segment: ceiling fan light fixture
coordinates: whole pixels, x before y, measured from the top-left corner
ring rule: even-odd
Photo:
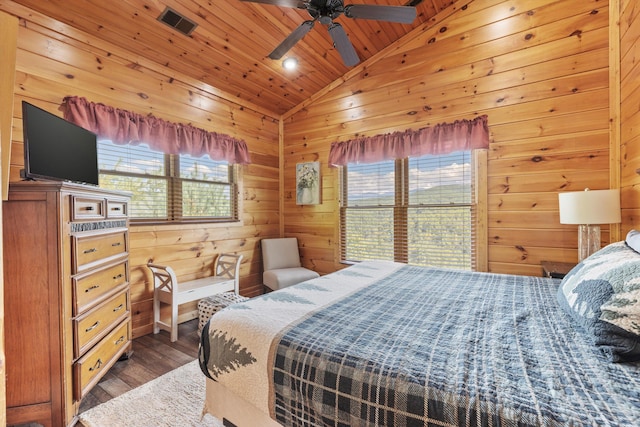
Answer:
[[[367,19],[407,24],[412,24],[416,18],[417,13],[415,7],[371,4],[354,4],[344,5],[344,0],[240,0],[247,2],[261,3],[291,8],[305,9],[312,19],[303,22],[280,43],[268,56],[272,60],[279,60],[312,29],[316,20],[327,27],[334,46],[342,58],[344,65],[350,67],[358,64],[360,60],[346,32],[339,23],[332,21],[343,14],[348,18]],[[415,5],[423,0],[408,0]]]
[[[292,70],[296,69],[298,64],[298,60],[296,58],[292,57],[287,57],[282,63],[283,67],[287,70]]]

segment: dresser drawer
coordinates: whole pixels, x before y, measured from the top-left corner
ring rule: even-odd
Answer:
[[[74,358],[79,357],[99,340],[120,321],[125,317],[129,316],[130,312],[129,308],[128,291],[125,290],[121,293],[106,301],[92,310],[76,318],[73,323],[74,343]]]
[[[127,243],[127,230],[121,230],[113,233],[97,234],[73,237],[74,273],[78,273],[113,258],[123,255],[128,252]]]
[[[130,320],[127,318],[83,357],[74,363],[74,400],[80,400],[95,385],[128,347],[130,340]]]
[[[71,212],[72,214],[72,221],[81,221],[102,219],[106,217],[106,200],[101,198],[91,198],[79,196],[72,196],[71,200],[72,206]]]
[[[107,218],[126,218],[128,215],[128,204],[126,201],[122,201],[108,200],[107,203]]]
[[[124,261],[114,265],[109,266],[87,273],[72,277],[73,289],[73,315],[76,316],[100,303],[118,288],[124,286],[128,281],[128,262]]]

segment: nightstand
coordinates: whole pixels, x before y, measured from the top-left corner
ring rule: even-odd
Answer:
[[[545,277],[556,278],[563,279],[575,265],[575,263],[562,262],[546,261],[541,261],[541,264],[543,271]]]

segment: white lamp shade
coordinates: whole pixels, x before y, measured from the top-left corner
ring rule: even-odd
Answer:
[[[620,201],[619,189],[599,190],[587,190],[584,191],[559,193],[560,224],[612,224],[621,222]]]

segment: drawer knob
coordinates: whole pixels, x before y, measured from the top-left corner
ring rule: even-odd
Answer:
[[[119,211],[122,209],[119,207],[113,207],[112,210],[115,211]]]
[[[125,338],[124,336],[121,336],[118,340],[114,342],[114,345],[118,345],[124,342]]]
[[[125,305],[121,304],[120,305],[114,308],[113,311],[114,312],[116,312],[122,309],[124,306]]]
[[[114,281],[115,280],[119,279],[123,277],[123,274],[121,273],[113,277]]]
[[[90,249],[84,250],[83,253],[86,254],[92,253],[97,251],[97,248],[92,248]]]
[[[100,323],[99,321],[96,321],[93,325],[86,329],[85,332],[89,332],[96,328]]]
[[[114,242],[116,243],[112,243],[112,247],[117,247],[121,245],[121,242]]]
[[[98,359],[93,367],[89,368],[89,371],[92,372],[101,368],[102,364],[103,363],[101,359]]]
[[[91,291],[99,288],[101,286],[99,285],[94,285],[90,287],[85,290],[86,294],[87,293]]]
[[[94,207],[93,206],[87,206],[84,208],[88,211],[90,211],[94,210]]]

